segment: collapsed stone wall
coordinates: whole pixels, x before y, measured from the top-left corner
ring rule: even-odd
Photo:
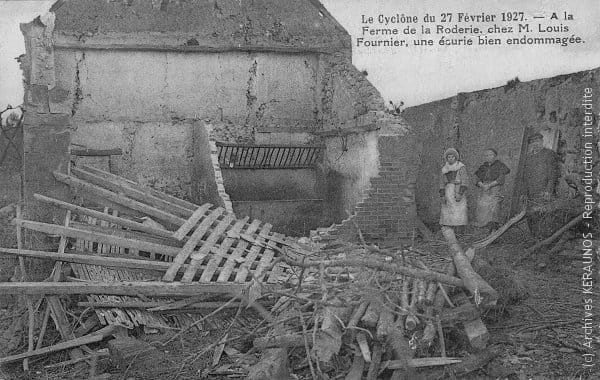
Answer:
[[[519,185],[516,181],[527,135],[537,132],[543,133],[546,146],[558,152],[562,159],[562,178],[559,182],[558,191],[561,197],[573,196],[573,190],[564,179],[566,175],[582,170],[583,166],[581,159],[583,114],[582,100],[585,88],[591,88],[594,94],[600,94],[600,68],[586,71],[526,82],[510,81],[506,86],[468,93],[462,93],[450,98],[409,108],[404,111],[403,116],[421,135],[427,149],[423,153],[418,184],[417,203],[419,214],[428,225],[435,226],[439,218],[440,202],[438,192],[440,168],[443,164],[442,154],[447,147],[453,146],[460,150],[461,158],[473,179],[468,197],[471,211],[475,193],[473,173],[483,161],[483,151],[488,148],[498,149],[499,158],[509,166],[511,172],[504,187],[504,203],[502,207],[505,219],[511,213],[519,212],[515,208],[517,195],[515,189]]]

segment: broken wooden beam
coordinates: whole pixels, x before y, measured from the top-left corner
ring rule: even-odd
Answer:
[[[71,187],[74,191],[84,191],[106,199],[110,201],[153,217],[178,227],[185,223],[185,219],[133,199],[121,194],[103,188],[78,178],[55,171],[53,174],[57,180],[66,184]]]
[[[171,264],[167,262],[148,260],[136,259],[132,259],[120,256],[105,256],[85,254],[69,253],[60,253],[44,251],[26,250],[20,250],[0,247],[0,253],[15,255],[34,258],[68,262],[109,267],[151,270],[164,272],[169,268]]]
[[[133,282],[60,282],[56,283],[46,282],[20,282],[0,283],[0,294],[11,294],[30,295],[47,294],[45,295],[89,294],[120,295],[136,296],[143,295],[151,297],[184,297],[197,295],[203,293],[226,294],[238,294],[247,288],[247,284],[229,283],[188,283],[153,281],[137,281]],[[276,287],[268,284],[260,284],[266,292]]]
[[[471,267],[471,258],[467,256],[460,246],[452,229],[444,226],[442,232],[453,254],[453,259],[458,276],[463,280],[464,285],[474,297],[476,305],[492,306],[496,304],[498,297],[498,293]]]
[[[122,184],[126,186],[134,187],[139,190],[149,195],[177,204],[182,207],[188,208],[192,212],[200,206],[180,198],[175,197],[147,186],[142,185],[138,183],[117,175],[86,165],[82,165],[77,167],[79,167],[98,176],[116,183]]]
[[[323,260],[307,260],[303,262],[294,260],[287,257],[281,258],[289,265],[301,267],[318,267],[322,265],[326,267],[366,267],[394,273],[403,274],[412,277],[422,279],[429,281],[436,281],[461,288],[465,287],[462,279],[441,273],[417,269],[372,259],[345,259]]]
[[[130,229],[135,231],[139,231],[158,236],[167,238],[171,238],[173,233],[165,229],[160,229],[120,217],[115,216],[102,212],[83,207],[38,194],[34,194],[34,198],[39,201],[53,205],[60,208],[74,212],[80,215],[85,215]]]
[[[47,354],[64,350],[101,341],[121,328],[121,327],[113,325],[109,325],[91,334],[54,345],[24,353],[8,356],[9,357],[0,358],[0,364],[3,364],[21,360],[31,357]]]
[[[177,204],[161,199],[145,193],[132,186],[127,186],[109,180],[76,167],[73,167],[70,172],[80,179],[88,182],[92,184],[109,190],[118,194],[122,194],[132,199],[146,204],[163,211],[177,216],[186,218],[191,216],[193,212],[186,207],[182,207]]]
[[[133,249],[171,256],[176,256],[179,252],[181,248],[125,238],[112,235],[93,232],[51,224],[19,219],[13,219],[13,223],[20,225],[24,228],[53,235],[63,235],[67,237],[91,241]]]

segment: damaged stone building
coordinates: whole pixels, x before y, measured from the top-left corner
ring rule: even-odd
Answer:
[[[275,230],[295,236],[307,236],[311,230],[327,227],[329,233],[356,237],[357,225],[367,241],[394,241],[411,237],[415,214],[415,187],[421,144],[401,118],[385,112],[384,101],[362,72],[352,65],[350,35],[317,0],[286,2],[271,0],[240,2],[231,0],[199,1],[136,0],[132,1],[61,0],[55,3],[49,13],[21,26],[26,42],[26,55],[21,62],[24,73],[26,117],[24,123],[24,187],[26,216],[41,220],[53,218],[53,210],[35,201],[34,192],[66,198],[69,190],[53,178],[53,170],[66,171],[70,161],[81,161],[199,204],[207,202],[224,206],[238,215],[259,218],[273,224]]]

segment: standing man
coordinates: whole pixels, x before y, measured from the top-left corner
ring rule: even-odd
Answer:
[[[556,193],[556,188],[559,175],[559,162],[557,154],[553,151],[543,147],[543,136],[539,133],[535,133],[528,138],[528,151],[520,178],[521,186],[521,200],[527,202],[528,205],[542,205],[547,203],[552,200]],[[529,213],[527,219],[530,231],[536,237],[540,237],[544,235],[544,228],[546,221],[540,212]]]
[[[522,189],[521,194],[527,201],[540,200],[549,201],[556,193],[556,188],[559,176],[558,155],[553,151],[543,147],[543,136],[539,133],[535,133],[528,138],[528,151],[523,168],[521,177]]]

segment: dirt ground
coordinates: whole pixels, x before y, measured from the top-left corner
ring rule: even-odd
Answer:
[[[522,238],[508,234],[500,242],[476,253],[498,271],[488,281],[501,293],[502,301],[498,307],[487,312],[483,319],[490,332],[489,348],[499,354],[487,366],[462,378],[480,379],[600,379],[600,352],[594,352],[595,370],[585,370],[583,353],[588,353],[583,345],[582,319],[584,314],[581,280],[582,270],[581,239],[571,239],[559,250],[543,250],[513,267],[511,263],[523,255],[525,248],[533,243]],[[259,354],[251,350],[252,338],[261,331],[260,320],[249,315],[238,319],[230,329],[236,309],[232,309],[203,325],[203,330],[184,333],[163,347],[163,343],[174,336],[174,332],[158,335],[138,335],[156,349],[151,353],[141,353],[126,366],[103,360],[98,361],[94,373],[110,373],[110,379],[187,379],[208,378],[219,379],[244,378],[245,369],[257,360]],[[30,373],[24,373],[19,365],[6,366],[0,372],[0,379],[76,379],[90,377],[86,366],[79,372],[72,366],[49,368],[44,367],[68,359],[66,352],[31,361]],[[226,338],[239,337],[227,346],[217,366],[212,365],[214,348],[226,330],[231,332]],[[292,370],[297,378],[311,378],[305,361],[299,353],[292,353]],[[0,309],[0,330],[6,332],[12,320],[14,309]],[[461,342],[452,342],[452,332],[446,332],[450,348],[454,344],[460,350]],[[518,284],[520,289],[504,289],[504,278],[507,283]],[[56,332],[50,331],[48,343],[59,340]],[[422,379],[439,378],[439,371],[435,377],[430,373],[423,373]],[[345,361],[339,360],[340,375],[344,374]],[[444,250],[443,243],[429,249]],[[22,341],[17,353],[26,349]],[[453,378],[449,373],[440,378]],[[596,293],[594,303],[600,301]]]

